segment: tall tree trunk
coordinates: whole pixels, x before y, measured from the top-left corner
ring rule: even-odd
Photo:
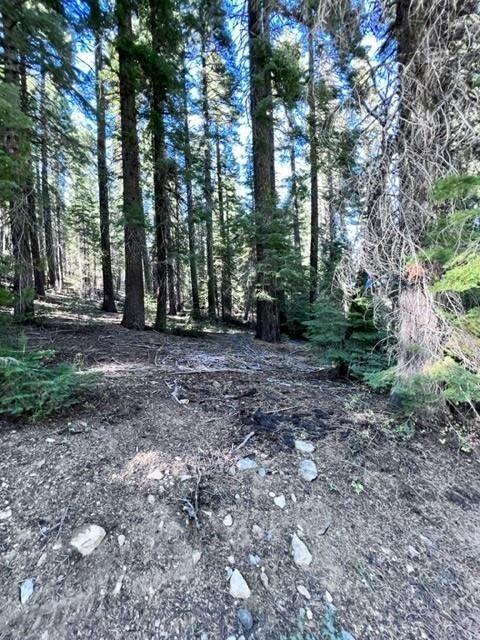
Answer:
[[[144,219],[140,186],[140,168],[137,126],[135,78],[136,71],[131,48],[133,38],[132,23],[132,9],[130,0],[118,0],[117,7],[120,103],[123,182],[123,207],[125,231],[125,303],[122,324],[126,328],[143,330],[145,326],[144,287],[143,273]]]
[[[181,222],[181,196],[179,178],[177,168],[175,165],[174,179],[175,223],[173,226],[174,232],[174,243],[175,253],[174,260],[175,282],[175,292],[177,304],[177,314],[183,311],[182,287],[181,248],[182,237]]]
[[[311,205],[310,228],[310,286],[309,299],[312,304],[317,299],[318,281],[318,263],[319,237],[318,178],[318,139],[316,115],[315,72],[315,60],[314,29],[313,20],[309,28],[308,39],[309,70],[308,91],[308,101],[309,113],[308,117],[309,133],[310,157],[310,189]]]
[[[41,299],[45,297],[45,277],[42,257],[39,239],[38,223],[36,213],[36,201],[34,183],[34,178],[32,162],[29,162],[27,173],[25,178],[24,199],[27,209],[27,215],[29,223],[29,233],[31,252],[33,267],[35,294]],[[30,108],[27,87],[27,80],[25,64],[21,60],[20,64],[21,82],[21,106],[23,113],[30,114]]]
[[[48,283],[50,287],[55,287],[56,281],[56,272],[55,249],[51,205],[49,181],[48,134],[46,97],[46,70],[42,67],[41,74],[40,97],[40,114],[41,136],[41,177],[42,207],[45,236],[45,249],[47,261]]]
[[[299,203],[297,183],[296,158],[294,139],[292,142],[290,148],[290,159],[291,181],[292,215],[293,238],[295,251],[301,259],[301,245],[300,226]]]
[[[183,134],[185,173],[185,178],[187,209],[188,244],[189,248],[189,264],[191,285],[192,305],[192,318],[196,320],[201,316],[200,309],[197,268],[196,245],[194,210],[192,186],[192,163],[188,117],[188,99],[185,62],[183,60],[182,72],[183,112],[184,123],[183,124]]]
[[[165,92],[160,84],[158,74],[153,73],[151,77],[152,92],[151,107],[152,140],[153,156],[154,212],[156,272],[157,282],[157,304],[155,326],[156,331],[165,331],[167,324],[167,241],[169,206],[168,181],[168,168],[166,154],[164,117],[165,99]],[[162,40],[161,17],[161,2],[157,0],[150,0],[150,26],[153,49],[156,55],[161,55]]]
[[[248,0],[250,70],[250,87],[253,151],[254,205],[255,211],[257,274],[257,317],[256,338],[272,342],[280,341],[280,330],[276,288],[272,265],[268,265],[266,253],[272,232],[272,226],[276,204],[274,162],[272,84],[268,53],[269,49],[269,16],[265,0]]]
[[[63,208],[63,204],[61,196],[61,186],[60,169],[58,166],[57,171],[57,183],[55,191],[55,209],[56,231],[57,231],[56,238],[56,280],[58,289],[61,291],[64,286],[64,256],[63,235],[62,231],[63,227],[62,214]]]
[[[217,131],[216,140],[216,157],[217,179],[218,203],[220,233],[222,246],[221,249],[221,310],[222,318],[225,322],[231,319],[232,311],[231,270],[229,244],[227,236],[228,232],[226,224],[225,215],[224,190],[222,180],[222,167],[220,143],[220,137]]]
[[[104,82],[102,74],[104,64],[101,27],[97,24],[94,30],[95,44],[95,78],[97,121],[97,171],[99,202],[100,226],[100,238],[103,292],[102,310],[109,313],[115,313],[116,309],[114,293],[111,252],[109,197],[106,143],[106,103]],[[99,13],[98,0],[94,0]]]
[[[14,268],[14,320],[22,322],[32,319],[34,313],[31,253],[30,249],[28,209],[23,187],[25,177],[22,170],[22,131],[20,127],[4,131],[4,140],[3,144],[6,155],[12,160],[13,173],[10,178],[14,184],[10,196],[9,210]],[[15,91],[19,109],[21,106],[20,63],[18,53],[15,46],[15,23],[7,12],[3,12],[2,17],[3,24],[4,70],[4,79]]]
[[[201,41],[202,92],[202,102],[204,145],[204,195],[206,227],[207,269],[207,285],[208,313],[210,320],[215,320],[216,316],[216,285],[214,261],[213,234],[213,187],[211,173],[211,130],[210,111],[208,93],[207,52],[207,26],[204,21],[202,26]]]

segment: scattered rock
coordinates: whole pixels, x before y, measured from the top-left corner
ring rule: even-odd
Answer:
[[[311,596],[308,590],[302,585],[297,585],[297,591],[308,600],[312,599],[311,598]]]
[[[308,459],[302,461],[299,466],[299,473],[301,477],[305,480],[309,482],[313,481],[318,475],[317,467],[313,461]]]
[[[11,518],[12,516],[12,512],[11,508],[7,508],[4,510],[0,511],[0,520],[6,520]]]
[[[162,480],[164,476],[162,472],[158,469],[154,469],[148,474],[147,478],[151,480]]]
[[[313,613],[310,608],[306,608],[306,616],[309,621],[313,620]]]
[[[333,598],[329,591],[327,590],[326,590],[324,595],[324,599],[327,604],[333,604]]]
[[[251,591],[247,583],[241,573],[236,569],[232,573],[230,579],[230,593],[233,598],[246,599],[250,597]]]
[[[192,553],[192,557],[193,565],[196,566],[200,560],[202,555],[202,552],[198,550],[194,550]]]
[[[295,494],[293,493],[292,492],[291,497],[293,503],[297,503],[297,499]]]
[[[238,613],[238,618],[242,626],[246,631],[250,631],[253,626],[253,617],[250,611],[245,608],[241,608]]]
[[[232,526],[233,524],[233,516],[232,518],[231,514],[228,514],[224,517],[223,522],[223,524],[228,527]]]
[[[412,559],[415,559],[419,557],[421,555],[420,554],[416,548],[411,545],[409,545],[407,549],[409,557]]]
[[[235,563],[235,559],[233,555],[229,555],[227,559],[227,561],[230,563],[228,564],[234,565]]]
[[[48,443],[53,443],[55,442],[55,438],[48,437],[45,441]]]
[[[257,555],[253,554],[250,554],[249,557],[250,564],[251,564],[255,566],[260,566],[262,561],[261,562],[261,558]]]
[[[308,441],[300,440],[295,440],[295,449],[303,453],[312,453],[315,449],[315,448],[314,444]]]
[[[83,556],[88,556],[99,546],[105,537],[106,531],[100,526],[93,524],[86,524],[76,530],[75,531],[73,536],[69,544]]]
[[[34,591],[34,582],[33,578],[29,578],[23,582],[20,586],[20,600],[21,604],[25,604],[29,599],[32,595]]]
[[[248,457],[240,459],[237,463],[237,468],[241,471],[256,469],[258,466],[255,460],[254,460]]]
[[[121,534],[117,536],[117,541],[119,546],[122,547],[125,543],[126,539],[125,535]]]
[[[274,498],[274,503],[279,507],[282,509],[284,509],[286,505],[286,500],[284,495],[282,493],[281,495]]]
[[[266,573],[262,571],[260,574],[260,579],[264,587],[264,588],[268,590],[269,586],[269,579]]]
[[[252,532],[255,537],[259,538],[263,536],[263,530],[258,525],[254,524],[252,527]]]
[[[47,554],[45,552],[43,553],[42,553],[38,560],[36,564],[37,567],[41,567],[45,562],[47,558]]]
[[[266,472],[265,468],[261,467],[262,468],[259,468],[257,472],[259,476],[263,478],[266,477]]]
[[[341,631],[341,640],[355,640],[354,636],[347,631],[342,628]]]
[[[125,572],[122,572],[117,581],[112,592],[113,597],[114,596],[118,596],[121,590],[123,583],[123,581],[125,576]]]
[[[155,496],[153,494],[149,494],[147,497],[147,500],[150,505],[153,505],[155,502]]]
[[[312,561],[312,556],[310,552],[304,542],[295,534],[292,536],[291,547],[292,553],[295,564],[300,567],[305,567],[310,565]]]

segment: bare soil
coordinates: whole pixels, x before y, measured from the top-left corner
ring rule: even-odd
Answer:
[[[408,439],[383,399],[354,384],[329,380],[305,344],[291,341],[275,346],[257,343],[248,332],[230,331],[211,333],[197,338],[128,331],[119,326],[119,318],[97,315],[93,321],[78,306],[51,303],[44,325],[28,330],[32,344],[56,349],[59,359],[73,360],[102,375],[80,405],[48,421],[0,423],[0,511],[11,508],[12,516],[0,521],[0,639],[180,639],[225,640],[230,636],[270,640],[293,636],[303,617],[306,637],[324,638],[328,599],[334,600],[339,625],[357,640],[472,640],[480,638],[480,472],[476,452],[465,453],[440,429]],[[81,557],[68,545],[74,529],[85,523],[101,525],[108,534],[91,556]],[[237,567],[251,588],[251,598],[236,602],[229,593],[228,573]],[[314,561],[303,570],[294,564],[289,546],[295,531],[308,546]],[[299,476],[298,465],[305,457],[316,461],[318,478],[308,483]],[[237,614],[241,606],[250,609],[255,623],[250,633],[242,630]],[[34,578],[34,594],[22,606],[18,587],[28,578]],[[294,438],[314,442],[313,454],[301,454],[293,448]],[[256,470],[238,471],[236,461],[247,456],[258,462]],[[273,502],[282,493],[286,499],[284,510]],[[297,591],[298,584],[309,590],[310,601]],[[222,523],[228,513],[234,518],[232,527]],[[260,557],[260,566],[251,563],[250,554]],[[195,565],[195,551],[202,553]]]

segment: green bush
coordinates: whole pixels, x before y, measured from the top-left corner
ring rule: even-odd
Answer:
[[[90,385],[92,381],[92,376],[77,371],[73,365],[66,363],[52,365],[53,351],[40,350],[30,350],[20,339],[12,347],[3,340],[0,344],[0,416],[15,417],[25,416],[34,419],[47,416],[63,408],[75,404],[79,399],[79,393]]]
[[[327,299],[320,299],[314,307],[314,315],[313,319],[305,323],[308,328],[308,336],[311,342],[321,349],[323,362],[337,365],[338,372],[342,375],[363,380],[373,373],[385,369],[388,365],[388,357],[385,347],[386,333],[377,328],[374,321],[373,306],[371,296],[367,295],[357,297],[352,303],[347,314],[342,311],[331,301]]]

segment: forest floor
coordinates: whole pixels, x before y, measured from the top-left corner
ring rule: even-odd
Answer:
[[[257,343],[249,332],[216,330],[197,338],[128,331],[119,326],[119,318],[98,314],[93,317],[81,305],[58,298],[45,306],[42,324],[27,331],[32,344],[56,349],[58,360],[75,360],[102,376],[80,405],[50,420],[0,424],[0,639],[197,639],[201,640],[307,638],[371,640],[471,640],[480,638],[480,472],[477,455],[461,452],[456,439],[439,432],[411,435],[391,414],[385,400],[360,386],[328,379],[304,343],[289,341],[277,346]],[[107,536],[89,556],[80,556],[69,546],[74,530],[85,523],[103,526]],[[230,596],[229,576],[234,568],[241,572],[252,593],[245,601]],[[293,533],[305,543],[313,559],[308,568],[295,565],[291,550]],[[319,476],[309,482],[299,475],[299,464],[307,458],[315,463]],[[33,595],[21,605],[18,592],[25,580],[33,580]],[[296,451],[294,440],[305,440],[315,445],[312,454]],[[245,458],[255,461],[252,469],[240,470]],[[335,611],[337,632],[330,624]]]

